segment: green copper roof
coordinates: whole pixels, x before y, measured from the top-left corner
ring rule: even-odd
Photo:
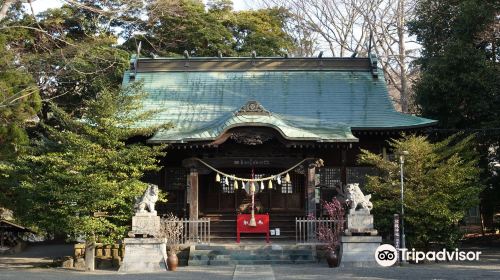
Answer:
[[[284,120],[279,116],[269,112],[262,107],[259,107],[265,110],[261,113],[240,111],[233,113],[229,113],[222,117],[214,120],[193,131],[173,133],[169,130],[159,132],[150,139],[150,142],[177,141],[187,142],[188,141],[213,140],[232,128],[249,126],[256,127],[262,126],[265,127],[270,127],[278,131],[285,139],[292,140],[306,140],[322,142],[353,142],[358,140],[352,134],[348,126],[337,124],[333,124],[325,125],[319,130],[305,128],[301,128],[300,125],[292,124]],[[250,101],[248,104],[255,104],[259,106],[257,102]]]
[[[160,131],[149,140],[153,142],[181,142],[213,140],[229,129],[240,126],[266,126],[275,128],[284,138],[292,140],[310,140],[322,142],[357,141],[350,129],[398,129],[432,125],[435,121],[397,112],[390,101],[382,72],[374,73],[373,69],[345,69],[304,67],[304,71],[299,67],[291,70],[281,67],[270,69],[225,69],[214,71],[187,69],[181,71],[177,69],[142,69],[138,66],[134,71],[125,72],[124,85],[130,82],[131,78],[144,83],[144,88],[149,94],[144,104],[147,109],[162,110],[150,123],[170,122],[176,127],[166,131]],[[263,114],[241,113],[241,108],[253,100],[263,110]],[[158,65],[169,64],[169,59]]]

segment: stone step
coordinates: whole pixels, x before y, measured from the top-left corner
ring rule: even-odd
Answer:
[[[289,260],[294,261],[299,260],[308,261],[312,261],[315,259],[313,255],[257,255],[235,254],[230,255],[217,255],[213,256],[199,255],[190,256],[189,260],[198,260],[202,261],[211,260],[265,260],[280,260],[285,261]]]
[[[280,260],[285,261],[289,260],[293,261],[298,260],[304,260],[304,261],[308,260],[312,261],[315,258],[311,255],[291,255],[287,256],[265,255],[232,255],[230,256],[225,256],[221,258],[216,257],[216,260],[226,259],[237,260]]]
[[[211,229],[210,235],[211,239],[213,237],[224,237],[228,238],[232,237],[236,238],[236,234],[235,230],[217,230]],[[281,230],[280,235],[270,235],[270,238],[277,238],[279,239],[284,237],[295,240],[296,236],[295,232],[291,231],[282,231]],[[241,233],[240,236],[242,238],[246,237],[258,239],[265,239],[266,234],[262,233]]]
[[[316,253],[312,246],[291,244],[275,245],[261,244],[235,245],[231,244],[215,245],[204,245],[200,244],[192,247],[190,253],[188,265],[238,265],[283,264],[310,263],[316,262]]]
[[[211,225],[211,229],[218,228],[229,228],[235,231],[236,231],[236,225],[235,223],[217,222],[211,222],[210,227]],[[291,230],[295,231],[295,225],[276,225],[270,224],[270,229],[280,228],[280,230]]]
[[[235,244],[215,244],[211,245],[205,244],[198,244],[193,246],[195,250],[254,250],[258,249],[281,250],[302,250],[309,251],[314,248],[310,245],[297,245],[293,243],[291,244],[264,244],[266,243],[260,244],[239,244],[233,243]]]
[[[280,242],[284,242],[295,241],[295,237],[284,236],[278,237],[271,237],[270,239],[270,243],[266,243],[265,237],[259,238],[253,238],[250,236],[242,236],[239,244],[254,243],[271,244]],[[214,244],[234,243],[237,244],[236,241],[236,237],[216,237],[218,236],[211,238],[211,243]]]
[[[235,265],[274,265],[297,264],[306,264],[315,263],[316,260],[307,261],[299,260],[294,261],[292,260],[234,260],[222,261],[218,260],[206,261],[192,261],[190,260],[188,266],[195,266],[212,265],[216,266]]]
[[[279,224],[283,223],[286,225],[290,224],[294,226],[295,226],[295,219],[272,219],[274,220],[270,220],[270,225],[275,224]],[[231,223],[236,224],[236,219],[232,219],[217,217],[215,218],[207,217],[210,218],[211,223]]]
[[[305,250],[280,250],[258,249],[251,249],[243,250],[245,249],[235,250],[222,249],[216,250],[201,250],[197,249],[194,253],[199,254],[211,255],[224,254],[236,254],[259,255],[280,255],[284,254],[291,255],[304,255],[311,254],[311,251]]]

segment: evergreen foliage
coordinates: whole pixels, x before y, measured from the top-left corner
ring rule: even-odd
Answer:
[[[479,159],[478,154],[473,147],[473,135],[462,139],[460,135],[455,135],[437,143],[430,143],[425,136],[404,136],[399,140],[391,140],[390,146],[396,155],[408,150],[409,155],[405,157],[404,170],[404,187],[405,229],[409,248],[430,249],[432,243],[436,243],[451,248],[455,248],[457,241],[461,236],[457,225],[463,218],[467,210],[477,203],[478,195],[482,188],[479,178],[480,171],[477,165]],[[392,218],[394,213],[400,213],[401,202],[399,160],[398,156],[393,160],[389,160],[363,149],[359,159],[362,164],[374,165],[379,171],[381,176],[368,176],[366,191],[372,194],[376,227],[385,235],[389,235],[392,231]]]
[[[124,234],[129,224],[134,197],[142,192],[146,186],[140,180],[146,172],[158,170],[157,158],[163,156],[163,146],[150,147],[144,144],[146,137],[160,127],[140,128],[134,125],[155,113],[142,111],[140,106],[143,93],[138,85],[119,90],[124,71],[129,67],[129,51],[135,53],[137,40],[143,41],[143,54],[180,55],[186,50],[193,51],[195,56],[210,55],[249,55],[253,49],[260,55],[281,55],[293,44],[283,31],[285,12],[277,9],[239,12],[232,11],[232,2],[227,0],[210,1],[206,7],[202,1],[186,0],[114,0],[110,1],[76,0],[66,2],[63,6],[34,15],[18,1],[10,7],[6,17],[0,23],[0,165],[0,205],[14,210],[15,218],[25,225],[49,234],[64,234],[71,237],[95,235],[99,238],[116,239]],[[40,119],[40,123],[25,131],[27,120]],[[119,37],[126,39],[125,45],[117,43]],[[97,212],[108,214],[98,217],[92,215]]]
[[[103,240],[116,240],[124,235],[129,225],[135,197],[143,193],[147,185],[140,181],[145,173],[158,170],[158,158],[164,155],[164,146],[147,146],[141,143],[128,144],[127,140],[133,137],[149,135],[160,127],[138,127],[136,123],[149,119],[154,112],[143,110],[141,104],[142,93],[139,84],[117,91],[102,91],[95,100],[85,102],[86,109],[83,119],[76,119],[55,105],[51,106],[52,116],[49,121],[41,123],[42,131],[27,153],[19,156],[8,171],[9,177],[0,184],[3,188],[7,188],[2,194],[2,203],[14,211],[15,216],[24,224],[50,234],[65,234],[69,237],[94,237]],[[96,212],[105,213],[105,216],[93,216]]]
[[[22,150],[24,146],[28,144],[28,136],[25,130],[26,122],[35,117],[41,106],[41,102],[38,88],[33,78],[26,70],[26,69],[17,63],[15,53],[9,49],[7,42],[10,38],[4,34],[0,34],[0,162],[12,158]]]
[[[139,25],[140,35],[130,34],[124,46],[131,51],[135,51],[138,40],[142,42],[143,54],[148,56],[152,54],[163,56],[182,55],[186,49],[193,56],[216,56],[220,53],[225,56],[249,56],[254,49],[260,56],[271,56],[282,55],[293,48],[293,39],[284,31],[287,13],[284,9],[275,8],[246,11],[232,11],[232,1],[221,0],[217,1],[210,1],[206,8],[202,1],[186,0],[159,0],[150,2],[147,9],[148,16],[146,20],[142,20]]]
[[[500,37],[495,35],[495,27],[500,7],[500,0],[464,0],[460,1],[448,0],[425,0],[419,2],[416,20],[410,23],[410,31],[415,35],[423,47],[422,56],[418,61],[422,71],[422,76],[415,86],[416,100],[424,116],[439,120],[439,126],[447,128],[471,128],[500,127],[500,69],[500,55],[499,51]]]
[[[476,142],[476,148],[481,154],[480,166],[484,169],[481,175],[487,187],[482,194],[481,209],[487,225],[495,211],[500,211],[500,185],[498,171],[491,168],[492,163],[500,161],[500,37],[498,33],[500,4],[499,0],[423,0],[418,2],[416,19],[410,23],[410,30],[423,46],[422,57],[417,61],[421,68],[421,77],[415,85],[416,100],[423,116],[438,120],[441,128],[456,130],[477,129],[481,131]]]

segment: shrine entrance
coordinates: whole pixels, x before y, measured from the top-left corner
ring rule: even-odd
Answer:
[[[315,204],[311,206],[307,197],[314,198],[314,186],[309,173],[316,168],[309,168],[313,158],[274,158],[254,157],[252,158],[217,158],[205,159],[193,158],[187,163],[197,167],[191,169],[190,178],[191,185],[189,197],[196,203],[190,203],[190,217],[209,218],[211,223],[211,236],[214,241],[234,241],[236,236],[237,221],[244,215],[248,216],[248,222],[254,221],[253,216],[266,216],[267,235],[272,239],[295,240],[295,217],[305,217],[308,211],[315,211]],[[263,239],[265,235],[253,235],[242,230],[242,239]],[[260,218],[254,218],[258,224]],[[313,192],[309,193],[310,188]]]
[[[182,165],[187,172],[186,207],[189,219],[196,220],[200,218],[210,219],[211,228],[210,235],[215,242],[219,240],[224,242],[235,241],[238,215],[268,215],[268,223],[271,240],[295,240],[295,217],[306,217],[309,213],[316,214],[315,187],[316,157],[302,153],[301,149],[291,148],[272,128],[263,128],[255,129],[246,127],[230,130],[226,133],[242,135],[253,129],[253,138],[258,130],[262,140],[263,135],[273,135],[264,143],[259,144],[251,143],[243,144],[234,139],[227,139],[211,150],[192,151],[189,158],[183,155]],[[261,239],[265,237],[242,232],[242,239]]]
[[[211,173],[204,175],[200,175],[199,188],[199,204],[200,214],[225,213],[250,212],[248,207],[251,202],[250,191],[247,186],[242,186],[240,182],[238,188],[235,188],[235,181],[231,180],[227,180],[228,184],[225,183],[226,179],[223,175],[220,182],[216,182],[216,173]],[[256,211],[260,213],[304,212],[304,199],[305,175],[292,172],[290,174],[290,182],[285,182],[284,177],[281,185],[274,183],[270,189],[268,182],[256,183],[255,199]],[[238,177],[251,178],[251,169],[246,168],[244,169],[225,169],[224,172]],[[269,169],[255,169],[254,179],[257,179],[270,176],[279,172],[279,170]]]

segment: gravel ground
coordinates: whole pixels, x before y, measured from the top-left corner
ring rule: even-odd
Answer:
[[[51,244],[39,244],[41,245],[30,246],[20,253],[13,255],[0,255],[0,268],[26,268],[41,267],[51,265],[53,262],[53,260],[64,256],[69,256],[73,255],[73,245],[69,244],[59,244],[55,245]],[[2,277],[0,274],[0,280]]]
[[[414,264],[409,264],[401,267],[397,266],[386,268],[381,267],[369,268],[328,268],[325,263],[321,263],[305,265],[280,265],[268,266],[267,270],[271,269],[273,273],[264,273],[268,276],[272,274],[275,280],[340,279],[403,279],[407,280],[416,279],[500,279],[500,248],[481,249],[477,248],[483,252],[479,262],[442,263]],[[26,268],[26,262],[31,254],[27,250],[23,258],[15,257],[0,257],[0,279],[11,280],[17,279],[22,280],[36,279],[41,280],[82,280],[91,279],[95,280],[116,279],[173,279],[222,280],[241,279],[241,271],[258,271],[256,267],[215,266],[181,267],[175,272],[135,274],[124,274],[113,271],[96,271],[92,273],[59,268]],[[45,247],[45,254],[41,254],[37,257],[32,257],[31,260],[48,260],[43,256],[56,251]],[[23,260],[23,266],[15,266],[19,260]],[[258,276],[252,278],[257,280]]]
[[[276,280],[292,280],[299,279],[303,280],[314,279],[436,279],[500,279],[500,263],[495,264],[474,266],[469,264],[440,264],[418,265],[409,265],[402,267],[380,268],[338,268],[330,269],[324,264],[302,265],[287,265],[271,266]],[[182,279],[205,280],[230,280],[234,278],[235,266],[207,266],[205,267],[181,267],[175,272],[169,272],[149,274],[122,274],[112,271],[99,271],[91,273],[60,269],[0,269],[0,279],[15,279],[60,280],[82,280],[91,279],[95,280],[116,279],[135,280],[158,279]]]

